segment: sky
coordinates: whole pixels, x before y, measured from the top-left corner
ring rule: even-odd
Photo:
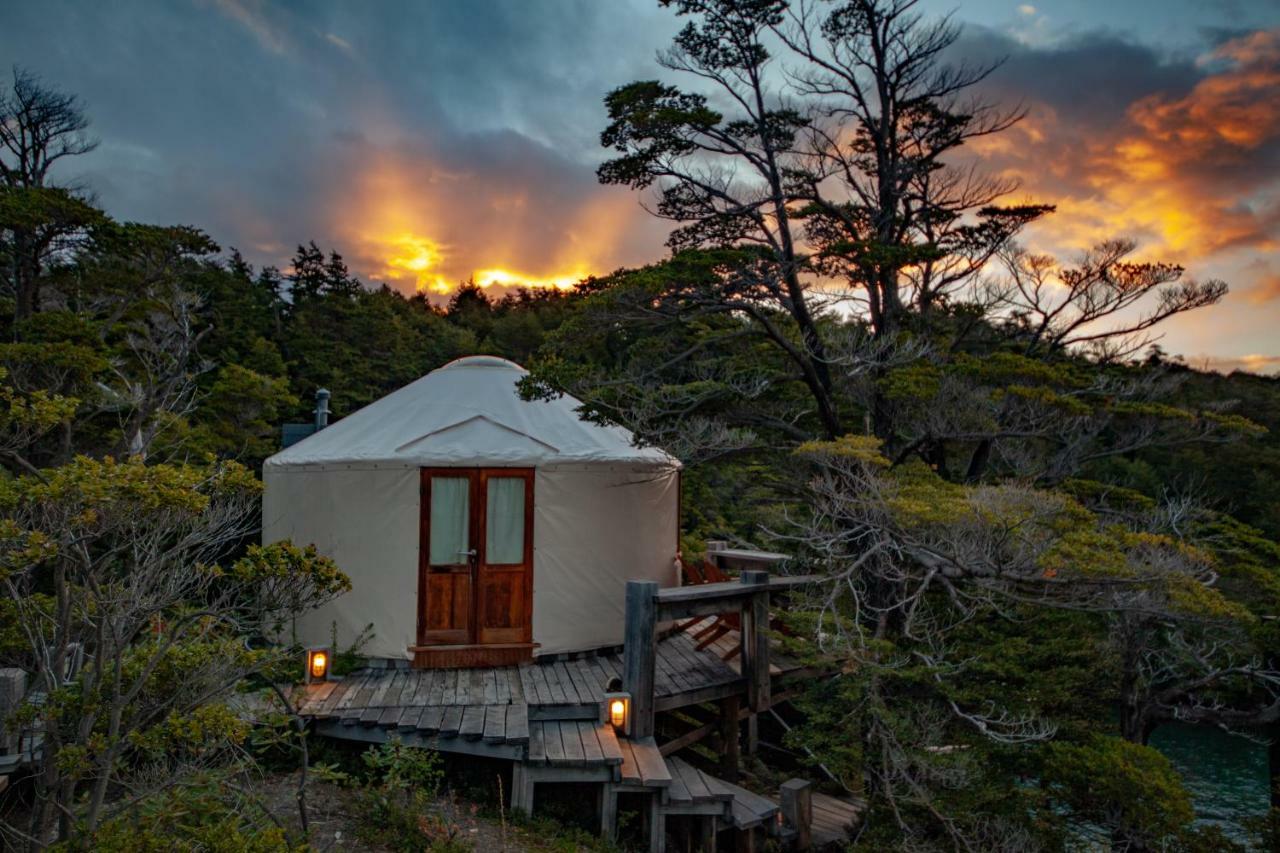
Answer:
[[[597,184],[604,94],[622,84],[661,75],[654,58],[683,22],[653,0],[378,0],[164,0],[8,0],[0,5],[0,65],[16,64],[81,97],[101,145],[56,176],[85,186],[119,220],[195,225],[255,263],[285,266],[297,245],[310,240],[341,253],[360,277],[399,288],[447,290],[460,281],[554,285],[662,258],[668,224],[648,216],[635,192]],[[1181,263],[1192,277],[1226,279],[1232,290],[1221,305],[1173,320],[1159,343],[1197,366],[1275,373],[1280,365],[1280,0],[1078,0],[1029,4],[991,0],[921,0],[926,15],[951,13],[964,28],[955,55],[1004,63],[985,85],[985,96],[1028,110],[1022,124],[971,149],[985,169],[1020,181],[1011,201],[1053,202],[1059,210],[1025,235],[1027,246],[1069,260],[1100,239],[1123,236],[1138,240],[1140,257]]]

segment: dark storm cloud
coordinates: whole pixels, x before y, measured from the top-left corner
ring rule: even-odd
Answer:
[[[297,243],[310,239],[343,251],[361,274],[406,285],[455,281],[482,269],[501,268],[548,280],[660,257],[664,225],[644,215],[634,194],[595,183],[604,94],[616,85],[657,74],[653,56],[681,23],[651,0],[595,0],[361,3],[326,0],[280,3],[231,0],[87,3],[7,3],[0,11],[0,61],[20,63],[84,98],[103,146],[70,167],[119,218],[196,224],[260,262],[284,262]],[[1022,179],[1026,195],[1061,204],[1046,233],[1055,246],[1082,247],[1102,234],[1129,233],[1189,261],[1233,246],[1262,248],[1275,239],[1277,151],[1274,41],[1211,7],[1085,3],[1079,19],[1064,22],[1034,8],[974,0],[958,13],[993,25],[966,24],[957,55],[1007,60],[987,83],[987,93],[1004,104],[1026,104],[1030,115],[1018,129],[974,146],[991,167]],[[1175,20],[1193,39],[1166,48],[1149,42]],[[1264,17],[1267,4],[1241,1],[1250,23]],[[1011,14],[1021,23],[994,29]]]
[[[655,5],[588,2],[407,3],[263,3],[246,0],[162,4],[25,4],[0,11],[0,56],[35,70],[49,82],[81,94],[104,145],[72,166],[112,213],[125,218],[197,224],[259,261],[280,262],[296,243],[312,238],[342,250],[371,276],[379,264],[370,229],[394,227],[448,247],[440,273],[458,278],[485,266],[515,265],[532,275],[554,275],[553,265],[638,262],[660,250],[662,234],[629,199],[635,228],[613,228],[615,247],[589,247],[581,218],[607,206],[618,217],[620,193],[597,186],[594,175],[605,91],[649,70],[655,45],[665,42],[672,23]]]

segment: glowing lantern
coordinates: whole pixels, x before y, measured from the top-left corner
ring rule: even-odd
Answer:
[[[630,695],[625,692],[609,692],[604,694],[604,700],[602,709],[603,721],[611,725],[619,733],[627,735],[630,721]]]
[[[327,649],[319,648],[307,649],[306,668],[306,683],[326,681],[330,663],[330,656]]]

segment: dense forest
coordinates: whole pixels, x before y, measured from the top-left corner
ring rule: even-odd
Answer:
[[[528,366],[527,396],[573,393],[588,417],[621,424],[684,460],[682,540],[690,556],[714,538],[775,548],[827,582],[788,616],[797,653],[839,663],[839,675],[812,685],[788,742],[868,801],[852,842],[858,850],[1059,850],[1099,837],[1118,850],[1222,850],[1245,842],[1280,846],[1278,806],[1230,839],[1198,821],[1183,779],[1149,739],[1166,722],[1217,728],[1269,744],[1280,723],[1280,378],[1195,371],[1155,346],[1162,321],[1193,310],[1210,322],[1226,284],[1188,281],[1175,263],[1138,262],[1125,234],[1062,261],[1029,252],[1018,235],[1053,207],[1003,204],[1012,187],[948,165],[969,139],[1002,131],[1020,118],[969,96],[990,69],[946,66],[942,58],[957,31],[894,2],[850,2],[813,21],[780,1],[678,0],[688,23],[661,61],[694,88],[640,80],[609,93],[600,180],[637,189],[674,225],[666,258],[584,281],[572,290],[516,289],[498,297],[466,281],[442,304],[355,277],[338,252],[307,242],[284,267],[256,267],[194,226],[119,222],[66,177],[95,143],[85,105],[30,71],[18,70],[0,96],[0,633],[0,664],[38,673],[48,699],[21,712],[49,732],[46,758],[6,839],[32,849],[165,849],[286,850],[307,840],[248,809],[236,779],[304,743],[287,719],[266,746],[226,708],[233,692],[279,679],[297,660],[263,628],[342,593],[342,569],[304,546],[256,546],[258,473],[289,422],[310,421],[316,390],[329,389],[337,419],[463,354],[494,353]],[[764,71],[781,51],[791,65],[784,81]],[[63,679],[79,649],[91,653],[73,678]]]

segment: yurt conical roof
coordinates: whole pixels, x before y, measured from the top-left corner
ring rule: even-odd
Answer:
[[[631,432],[618,426],[604,426],[583,420],[575,410],[582,404],[567,394],[550,400],[523,400],[516,385],[527,371],[511,361],[491,356],[468,356],[451,362],[267,459],[266,466],[279,468],[375,465],[405,467],[484,465],[538,467],[559,464],[617,464],[640,468],[678,467],[678,461],[659,449],[635,447]]]

